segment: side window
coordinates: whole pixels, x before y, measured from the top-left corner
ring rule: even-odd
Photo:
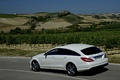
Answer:
[[[51,50],[44,55],[56,55],[58,50],[59,49],[54,49],[52,50]]]
[[[79,56],[81,55],[76,52],[66,49],[58,49],[58,50],[57,54],[60,55],[68,55],[75,56]]]
[[[80,56],[80,54],[78,54],[78,53],[71,50],[65,49],[60,49],[62,48],[58,49],[55,49],[51,50],[44,55],[67,55],[76,56]]]

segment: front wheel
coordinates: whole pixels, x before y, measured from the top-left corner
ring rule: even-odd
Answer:
[[[77,73],[77,69],[75,65],[71,63],[67,64],[66,68],[68,75],[73,76],[75,76]]]
[[[31,67],[33,68],[31,70],[35,71],[39,71],[40,70],[40,66],[38,62],[34,60],[35,61],[32,61]]]

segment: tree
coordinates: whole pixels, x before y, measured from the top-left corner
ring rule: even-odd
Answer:
[[[17,27],[18,28],[12,29],[11,28],[10,33],[14,34],[19,33],[23,33],[23,32],[21,28]]]
[[[65,10],[63,11],[62,11],[58,13],[58,17],[61,18],[63,17],[71,14],[71,12]]]
[[[36,26],[36,23],[32,23],[34,24],[31,24],[30,30],[35,30]]]

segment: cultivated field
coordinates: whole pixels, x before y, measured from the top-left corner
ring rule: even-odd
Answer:
[[[114,22],[120,22],[119,15],[118,13],[114,14],[115,13],[111,14],[113,13],[109,14],[96,14],[86,15],[80,14],[69,17],[71,18],[70,21],[66,21],[65,18],[61,17],[63,18],[59,18],[55,16],[58,14],[59,16],[59,13],[37,13],[35,14],[21,14],[15,15],[11,14],[7,15],[9,14],[0,14],[0,31],[10,31],[12,29],[16,29],[14,28],[18,27],[22,29],[27,29],[32,25],[26,25],[27,22],[30,22],[33,16],[35,17],[44,16],[50,16],[50,19],[48,21],[42,22],[38,21],[40,22],[36,23],[36,30],[39,30],[44,28],[45,29],[63,28],[64,28],[73,24],[75,20],[75,22],[81,21],[79,22],[81,23],[77,23],[82,27],[88,27],[93,24],[99,24],[101,22],[105,22],[103,21],[109,22],[107,21]],[[83,18],[84,19],[79,20],[78,18],[76,21],[75,17],[76,18],[75,16]],[[71,23],[71,19],[73,20]]]

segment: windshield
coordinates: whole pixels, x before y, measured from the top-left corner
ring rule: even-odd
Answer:
[[[95,54],[102,52],[99,48],[95,47],[88,47],[90,48],[86,48],[80,51],[86,55],[90,55]]]

